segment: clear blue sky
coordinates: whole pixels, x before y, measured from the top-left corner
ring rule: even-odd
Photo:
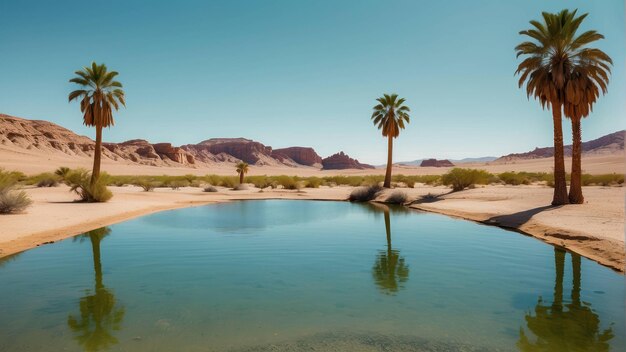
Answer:
[[[597,45],[615,60],[609,93],[598,102],[591,117],[582,122],[585,141],[626,127],[625,17],[624,0],[584,1],[497,0],[487,1],[379,1],[365,0],[343,1],[147,1],[0,1],[0,112],[22,117],[49,120],[93,138],[94,130],[83,127],[78,103],[67,103],[73,72],[95,60],[117,70],[125,87],[128,107],[116,114],[116,126],[103,134],[106,141],[122,141],[139,137],[153,142],[194,143],[213,137],[249,137],[276,148],[297,145],[314,147],[323,157],[342,150],[366,163],[384,163],[387,144],[369,120],[376,96],[393,91],[406,98],[412,110],[412,122],[396,141],[395,161],[426,157],[455,158],[504,154],[552,144],[551,112],[542,111],[537,101],[528,101],[523,91],[517,88],[515,45],[524,39],[517,32],[529,27],[528,20],[540,18],[540,12],[575,8],[590,14],[581,29],[596,29],[607,37]],[[570,129],[564,129],[569,140]]]

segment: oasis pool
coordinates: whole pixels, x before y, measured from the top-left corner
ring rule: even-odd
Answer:
[[[379,205],[332,202],[270,200],[234,202],[158,213],[97,230],[0,260],[0,351],[486,351],[625,351],[625,277],[593,262],[514,232],[438,215]]]

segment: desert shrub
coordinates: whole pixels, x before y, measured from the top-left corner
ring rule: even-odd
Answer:
[[[44,173],[37,175],[34,179],[37,187],[54,187],[58,186],[59,176],[56,175],[51,173]]]
[[[190,184],[192,184],[193,181],[196,180],[197,177],[195,175],[189,174],[187,174],[181,177],[188,182]]]
[[[205,192],[218,192],[217,188],[216,188],[213,186],[210,185],[206,187],[202,190]]]
[[[18,178],[14,173],[5,171],[4,170],[0,168],[0,192],[7,191],[13,187],[18,182]]]
[[[405,192],[399,191],[394,191],[385,199],[385,203],[398,204],[403,204],[405,203],[407,199],[407,195]]]
[[[65,167],[64,166],[57,168],[54,172],[55,175],[59,177],[62,182],[68,174],[72,170],[68,167]]]
[[[110,180],[108,174],[102,173],[92,187],[91,182],[91,173],[84,169],[76,169],[68,173],[65,181],[70,187],[70,191],[72,191],[79,195],[81,201],[90,202],[105,202],[112,198],[113,194],[111,192],[106,186]]]
[[[370,201],[376,198],[376,197],[382,190],[381,186],[376,185],[371,186],[361,186],[353,190],[350,194],[348,200],[352,202],[361,202]]]
[[[256,176],[248,176],[245,178],[245,182],[253,184],[255,187],[263,189],[264,188],[270,187],[272,182],[271,178],[265,175],[260,175]]]
[[[417,180],[413,177],[400,174],[401,175],[396,175],[392,177],[392,181],[398,183],[403,183],[409,188],[413,188]]]
[[[234,188],[234,186],[238,184],[238,178],[233,176],[234,177],[222,177],[217,185],[224,187],[230,188]]]
[[[355,187],[365,185],[365,183],[373,184],[381,182],[385,178],[381,176],[369,176],[369,180],[368,178],[367,182],[364,176],[344,176],[338,175],[340,176],[328,176],[324,177],[324,181],[328,183],[333,183],[336,185],[344,185],[351,186]]]
[[[428,192],[430,193],[425,194],[427,195],[423,195],[418,199],[422,202],[432,202],[436,200],[441,196],[439,195]]]
[[[587,174],[583,174],[581,177],[582,185],[587,186],[596,185],[603,186],[622,185],[624,182],[624,174],[616,174],[614,173],[612,174],[593,175]]]
[[[204,186],[204,182],[198,179],[193,179],[189,184],[191,187],[200,188]]]
[[[185,179],[175,179],[168,182],[168,186],[173,190],[177,190],[181,188],[181,187],[185,187],[189,186],[189,182]]]
[[[415,181],[416,183],[420,183],[428,185],[436,185],[441,183],[441,178],[443,178],[439,175],[421,175],[419,176],[411,176]]]
[[[146,178],[141,178],[143,179],[139,179],[133,183],[137,186],[142,187],[143,191],[148,192],[152,191],[161,184],[160,182],[151,180]]]
[[[309,177],[304,181],[305,183],[305,187],[308,188],[319,188],[323,181],[321,178],[317,177]]]
[[[530,184],[530,180],[526,175],[522,173],[510,172],[506,172],[498,174],[498,178],[503,182],[506,184],[511,185],[522,185],[522,184],[526,185]]]
[[[0,214],[4,214],[17,213],[22,211],[32,204],[32,200],[30,199],[25,191],[12,190],[11,188],[7,188],[0,191]]]
[[[233,190],[238,191],[244,190],[248,190],[248,187],[244,184],[237,184],[234,188],[233,186]]]
[[[460,191],[466,188],[471,187],[477,184],[488,184],[492,178],[493,175],[484,170],[472,169],[454,168],[447,173],[442,176],[442,181],[444,185],[451,186],[454,191]]]
[[[301,186],[299,183],[297,178],[289,176],[281,175],[282,176],[277,176],[276,175],[275,180],[279,186],[280,185],[285,189],[292,190],[296,190],[300,188]]]

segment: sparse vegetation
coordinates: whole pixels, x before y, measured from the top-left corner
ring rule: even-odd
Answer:
[[[233,186],[233,190],[238,191],[244,190],[248,190],[248,188],[245,184],[241,183],[237,184],[234,188]]]
[[[160,183],[156,181],[152,181],[148,179],[140,179],[134,184],[142,188],[145,192],[149,192],[154,190],[154,189],[160,185]]]
[[[186,187],[189,186],[189,181],[188,183],[187,179],[177,179],[175,180],[170,180],[172,181],[168,182],[168,186],[173,190],[178,190],[182,187]]]
[[[77,169],[69,172],[65,181],[70,187],[70,191],[72,191],[79,195],[81,201],[90,202],[105,202],[111,199],[113,195],[110,190],[108,190],[107,185],[109,181],[109,176],[105,173],[101,173],[99,178],[92,184],[91,181],[91,175],[86,169]]]
[[[375,199],[382,190],[382,186],[374,185],[372,186],[362,186],[355,189],[350,193],[348,200],[352,202],[365,202],[370,201]]]
[[[215,187],[210,185],[206,187],[202,190],[205,192],[218,192],[218,189]]]
[[[24,190],[16,190],[15,188],[23,173],[7,172],[0,168],[0,214],[4,214],[17,213],[22,211],[32,204],[32,200],[28,196]]]
[[[71,170],[69,167],[64,167],[62,166],[55,170],[54,173],[58,178],[59,176],[60,181],[64,181],[66,176],[68,175]]]
[[[385,203],[396,204],[402,204],[406,203],[407,199],[407,195],[405,192],[399,191],[394,191],[385,199]]]
[[[444,185],[451,186],[454,192],[460,191],[478,184],[488,184],[494,179],[494,175],[491,174],[484,170],[472,169],[454,168],[442,176],[442,181]]]
[[[54,187],[58,186],[59,177],[54,174],[48,173],[44,173],[39,175],[36,177],[36,186],[39,187]]]

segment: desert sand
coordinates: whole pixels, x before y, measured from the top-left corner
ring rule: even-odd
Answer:
[[[486,186],[450,194],[448,188],[419,185],[414,188],[396,189],[407,193],[412,209],[435,212],[516,230],[546,242],[563,247],[623,273],[625,268],[624,227],[624,187],[585,187],[584,191],[587,201],[584,205],[569,205],[556,208],[548,207],[552,194],[552,188],[541,186]],[[234,200],[263,199],[345,200],[351,191],[351,187],[323,187],[298,191],[266,189],[262,192],[254,187],[240,192],[222,188],[217,193],[205,193],[199,188],[188,187],[175,190],[160,188],[152,192],[145,192],[134,186],[110,187],[115,196],[108,203],[75,203],[76,196],[64,185],[54,188],[26,188],[34,203],[25,213],[0,217],[0,257],[66,238],[97,228],[143,215],[166,210]],[[439,197],[421,202],[421,197],[430,193]],[[384,200],[386,195],[382,193],[377,200]]]

